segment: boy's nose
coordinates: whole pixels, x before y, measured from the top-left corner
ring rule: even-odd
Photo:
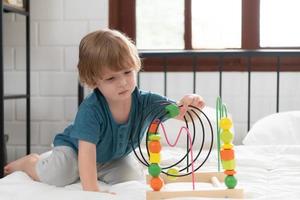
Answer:
[[[126,85],[127,83],[126,79],[124,78],[120,78],[119,85],[122,86]]]

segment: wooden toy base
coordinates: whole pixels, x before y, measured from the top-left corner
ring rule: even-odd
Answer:
[[[214,188],[207,190],[202,190],[180,191],[147,191],[146,198],[148,200],[158,200],[179,197],[200,197],[223,198],[239,198],[239,199],[243,198],[244,194],[243,189],[226,189],[215,187],[215,190]],[[219,183],[224,181],[224,180],[226,176],[223,172],[199,172],[194,174],[195,178],[195,182],[199,182],[210,183],[215,184],[213,180],[213,179],[219,181]],[[179,182],[192,182],[192,175],[180,177],[175,180],[169,180],[165,174],[161,174],[161,178],[164,180],[165,184]],[[148,184],[152,176],[147,176],[147,182]]]

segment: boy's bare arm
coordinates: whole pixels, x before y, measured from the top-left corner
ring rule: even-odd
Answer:
[[[96,146],[95,144],[80,140],[79,143],[78,157],[79,165],[79,173],[83,190],[88,191],[100,191],[100,190],[97,179],[96,157]]]

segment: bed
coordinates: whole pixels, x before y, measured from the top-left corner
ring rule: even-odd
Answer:
[[[245,199],[294,199],[300,199],[300,146],[297,145],[253,146],[236,146],[236,150],[238,187],[242,187],[244,190]],[[151,189],[147,185],[141,182],[131,181],[110,186],[100,183],[102,187],[117,194],[113,195],[103,193],[85,192],[81,191],[81,187],[79,183],[74,184],[64,188],[58,188],[31,180],[27,175],[21,172],[16,172],[0,180],[0,189],[1,199],[27,200],[44,199],[63,199],[67,198],[72,199],[127,199],[140,200],[146,198],[146,191]],[[166,188],[170,190],[179,189],[191,189],[191,183],[184,185],[171,185]],[[214,155],[205,167],[208,170],[214,170],[216,165]],[[196,185],[196,189],[202,187],[207,188],[207,185]],[[202,199],[200,198],[190,198],[193,199]],[[175,156],[174,153],[169,155]]]
[[[238,188],[244,188],[244,199],[300,199],[300,146],[295,137],[300,125],[296,122],[300,120],[300,111],[294,111],[274,114],[264,118],[255,123],[247,136],[244,140],[244,145],[235,146],[237,169]],[[27,200],[42,199],[62,199],[66,198],[77,199],[132,199],[140,200],[146,198],[146,192],[151,188],[144,182],[131,181],[114,185],[110,185],[100,182],[101,187],[106,190],[116,193],[115,195],[105,193],[83,192],[79,182],[64,188],[60,188],[33,181],[24,172],[16,172],[7,176],[0,180],[0,189],[1,199]],[[163,161],[165,165],[172,163],[186,151],[183,147],[164,147],[162,153]],[[200,171],[217,171],[217,155],[214,149],[204,166]],[[192,190],[192,185],[189,183],[176,183],[166,185],[164,189],[166,191]],[[201,183],[196,183],[196,190],[211,188],[211,184]],[[196,197],[175,198],[178,199],[206,199],[204,198]],[[285,136],[290,135],[290,140]]]

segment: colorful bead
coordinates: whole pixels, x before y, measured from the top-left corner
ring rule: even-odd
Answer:
[[[156,133],[159,125],[159,122],[155,122],[151,123],[151,124],[149,128],[149,131],[147,132],[152,133]]]
[[[167,111],[169,119],[170,118],[175,118],[178,114],[179,116],[180,111],[178,106],[174,104],[170,104],[166,106],[165,109]]]
[[[155,177],[151,179],[150,184],[151,188],[155,191],[159,191],[163,186],[164,184],[163,179],[162,179],[159,177]]]
[[[152,141],[158,141],[162,138],[161,137],[159,134],[149,134],[148,137],[149,140]]]
[[[154,177],[155,177],[159,176],[161,172],[161,168],[158,164],[154,163],[153,163],[149,165],[148,170],[149,174]]]
[[[225,117],[227,118],[222,118],[220,121],[220,127],[225,130],[229,130],[232,126],[232,122],[229,118]]]
[[[224,160],[233,160],[234,158],[234,150],[232,149],[222,149],[220,152],[221,159]]]
[[[237,179],[233,176],[226,176],[224,181],[226,186],[227,186],[227,188],[231,189],[235,188],[235,187],[237,184]]]
[[[148,144],[149,151],[152,153],[159,153],[161,150],[161,143],[158,141],[150,141]]]
[[[172,180],[176,180],[178,178],[174,176],[169,176],[169,175],[178,175],[179,173],[179,169],[177,167],[173,167],[173,168],[168,169],[167,173],[169,174],[168,176],[168,179]]]
[[[226,170],[223,172],[227,175],[232,175],[236,174],[236,171],[234,170]]]
[[[224,160],[220,161],[222,162],[223,169],[226,170],[234,170],[236,166],[236,164],[235,160]]]
[[[150,159],[149,157],[150,163],[160,163],[161,159],[161,157],[159,153],[151,153],[150,151]]]
[[[220,135],[220,138],[223,142],[228,144],[229,143],[233,140],[233,134],[228,130],[223,130]]]
[[[222,145],[222,149],[232,149],[233,148],[233,144],[229,143],[231,144],[224,144]]]

